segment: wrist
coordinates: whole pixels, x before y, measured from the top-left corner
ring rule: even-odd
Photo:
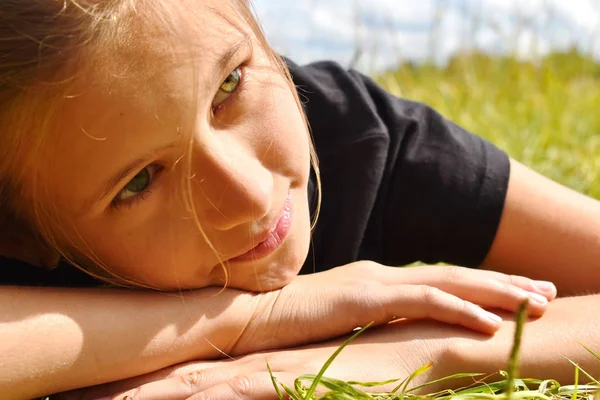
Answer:
[[[453,338],[447,349],[446,358],[448,360],[447,367],[449,374],[463,373],[484,374],[480,377],[474,379],[480,379],[507,369],[510,355],[510,351],[512,347],[515,323],[511,321],[504,321],[501,330],[492,336],[479,335],[469,332],[461,332],[461,335]],[[469,383],[473,383],[473,378],[471,378]],[[456,387],[453,383],[452,387]]]
[[[166,326],[170,339],[163,341],[162,347],[173,353],[177,360],[171,360],[171,364],[195,360],[205,360],[222,358],[231,354],[236,345],[245,334],[248,325],[258,306],[258,295],[231,289],[209,288],[187,293],[171,307],[175,320],[180,321],[180,326],[189,326],[187,330],[181,331],[175,326]],[[171,343],[170,347],[167,343]]]
[[[494,380],[500,377],[496,373],[507,368],[515,324],[511,321],[505,321],[501,330],[492,336],[488,336],[467,330],[461,327],[441,324],[434,322],[425,322],[425,334],[414,344],[415,353],[420,361],[420,365],[424,365],[428,362],[434,363],[428,373],[418,380],[417,385],[445,378],[457,374],[483,374],[479,376],[444,380],[424,388],[424,392],[431,393],[449,389],[455,389],[471,385],[476,381],[495,375],[490,378]]]

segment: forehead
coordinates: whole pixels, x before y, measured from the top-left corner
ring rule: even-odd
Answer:
[[[149,84],[160,85],[172,79],[171,70],[184,66],[200,69],[205,65],[213,63],[224,47],[231,46],[242,38],[251,36],[251,30],[236,6],[237,0],[181,0],[177,1],[145,0],[151,6],[139,11],[135,9],[123,15],[121,24],[118,18],[112,23],[108,21],[87,53],[84,60],[76,60],[76,68],[85,71],[85,80],[94,79],[114,88],[126,85],[136,85],[138,91]],[[146,85],[137,85],[142,81]]]

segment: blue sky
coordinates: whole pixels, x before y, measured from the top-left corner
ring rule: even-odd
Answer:
[[[357,46],[363,50],[358,67],[366,71],[380,69],[394,64],[400,59],[420,60],[431,56],[438,61],[443,61],[451,54],[461,49],[478,48],[493,52],[514,51],[522,57],[530,57],[556,49],[566,48],[574,44],[600,58],[600,0],[310,0],[254,0],[256,11],[271,43],[277,50],[302,63],[320,59],[333,59],[347,65],[353,57]]]

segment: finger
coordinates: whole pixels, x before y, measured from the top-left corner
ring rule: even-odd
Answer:
[[[529,316],[537,317],[542,315],[547,310],[548,298],[540,294],[523,288],[532,286],[532,281],[524,277],[510,276],[496,272],[472,270],[458,267],[449,267],[442,276],[442,282],[441,289],[484,307],[501,309],[506,311],[515,312],[524,301],[528,299],[528,306],[527,311]]]
[[[552,282],[540,281],[536,281],[526,277],[515,275],[510,275],[494,271],[475,269],[453,266],[421,266],[423,267],[406,268],[407,274],[403,277],[399,277],[402,283],[422,283],[425,276],[449,279],[455,282],[457,277],[470,276],[481,281],[484,280],[494,279],[503,283],[512,285],[522,289],[528,292],[538,293],[543,295],[550,301],[556,297],[557,293],[556,287]]]
[[[470,302],[432,286],[420,285],[403,285],[399,287],[387,287],[376,294],[372,294],[373,298],[384,302],[383,310],[388,314],[384,316],[380,315],[375,320],[395,317],[413,319],[433,319],[441,322],[460,325],[487,334],[491,334],[497,331],[500,327],[502,320],[499,316],[493,314]],[[373,316],[373,308],[369,306],[369,310]]]
[[[152,389],[145,388],[138,393],[137,388],[150,383],[155,383],[159,388],[164,386],[169,388],[174,380],[169,382],[161,382],[169,378],[189,374],[193,372],[197,373],[203,370],[217,371],[219,366],[229,363],[229,361],[195,361],[169,367],[147,374],[131,378],[99,385],[74,390],[54,395],[55,400],[81,400],[116,399],[121,400],[126,396],[148,396],[147,391]],[[245,363],[236,360],[236,367]],[[232,375],[227,375],[224,379],[230,379]],[[214,373],[212,376],[217,377]]]
[[[557,296],[557,291],[555,286],[552,282],[538,281],[523,276],[506,274],[494,271],[475,269],[463,268],[465,267],[448,266],[450,267],[442,267],[447,270],[449,274],[456,274],[469,273],[473,278],[482,279],[494,279],[503,283],[515,286],[529,292],[541,294],[549,301],[553,300]]]
[[[268,372],[258,372],[250,374],[238,376],[226,382],[211,387],[203,391],[190,396],[187,400],[228,400],[243,399],[264,400],[274,400],[279,398],[276,389]],[[294,387],[295,376],[289,373],[274,373],[278,384],[278,390],[287,397],[281,383],[290,388]]]
[[[532,279],[517,275],[510,275],[492,271],[479,271],[489,273],[491,277],[496,279],[501,282],[513,285],[530,292],[538,293],[546,297],[549,302],[555,299],[557,295],[557,291],[556,287],[552,282],[531,280]]]
[[[533,287],[533,281],[523,277],[510,276],[496,272],[473,270],[465,268],[450,267],[435,267],[423,268],[421,272],[415,270],[405,279],[406,283],[422,284],[432,286],[471,302],[484,307],[500,309],[513,312],[517,310],[524,300],[529,300],[528,315],[536,317],[542,315],[547,308],[548,298],[536,292],[528,291],[522,287]],[[515,282],[522,286],[517,286]]]
[[[173,400],[185,399],[195,394],[203,391],[213,386],[233,380],[237,376],[251,373],[259,369],[266,369],[266,361],[264,362],[265,367],[261,367],[255,363],[236,364],[235,367],[226,366],[205,370],[193,370],[183,374],[172,376],[168,378],[146,383],[134,389],[123,392],[108,397],[114,400],[121,400],[125,398],[132,400],[162,400],[166,399]]]

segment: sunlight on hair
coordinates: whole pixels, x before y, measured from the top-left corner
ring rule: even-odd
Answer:
[[[155,0],[65,0],[61,2],[50,2],[43,0],[27,0],[37,13],[26,14],[23,0],[9,0],[2,3],[3,19],[19,22],[20,30],[14,40],[3,41],[0,45],[0,101],[3,106],[0,112],[0,128],[12,134],[3,136],[2,148],[7,149],[0,154],[0,216],[19,215],[45,243],[64,259],[95,278],[115,286],[157,289],[137,280],[118,275],[97,256],[55,207],[46,205],[45,187],[34,174],[27,177],[27,191],[22,184],[26,172],[33,168],[55,122],[55,116],[65,100],[77,97],[78,93],[70,93],[75,82],[84,78],[92,71],[111,72],[115,68],[108,59],[123,60],[118,51],[125,46],[139,47],[156,44],[160,35],[176,35],[177,22],[175,15],[186,15],[190,25],[194,24],[194,13],[207,10],[198,7],[198,1],[190,0],[175,3]],[[269,46],[249,1],[231,0],[231,15],[217,15],[233,25],[241,23],[248,24],[257,41],[267,52],[275,73],[280,73],[286,78],[307,127],[308,123],[301,103],[284,60]],[[230,284],[230,272],[218,249],[210,242],[203,228],[195,205],[192,166],[193,130],[186,129],[188,150],[181,160],[185,160],[187,173],[182,182],[183,200],[199,232],[219,261],[225,278],[223,288]],[[314,229],[321,205],[321,184],[317,156],[309,135],[311,163],[317,184],[317,207],[310,229]],[[142,59],[142,68],[148,67],[148,74],[160,73],[160,63]],[[103,141],[107,139],[93,136],[82,126],[80,131],[94,141]],[[121,77],[127,77],[129,65],[119,65]],[[195,99],[199,99],[198,84],[193,83]],[[198,52],[190,45],[188,57]],[[188,123],[192,127],[196,125],[195,114]],[[2,37],[12,37],[17,34],[11,30]],[[173,58],[183,55],[166,52]],[[161,47],[169,44],[160,40]]]

